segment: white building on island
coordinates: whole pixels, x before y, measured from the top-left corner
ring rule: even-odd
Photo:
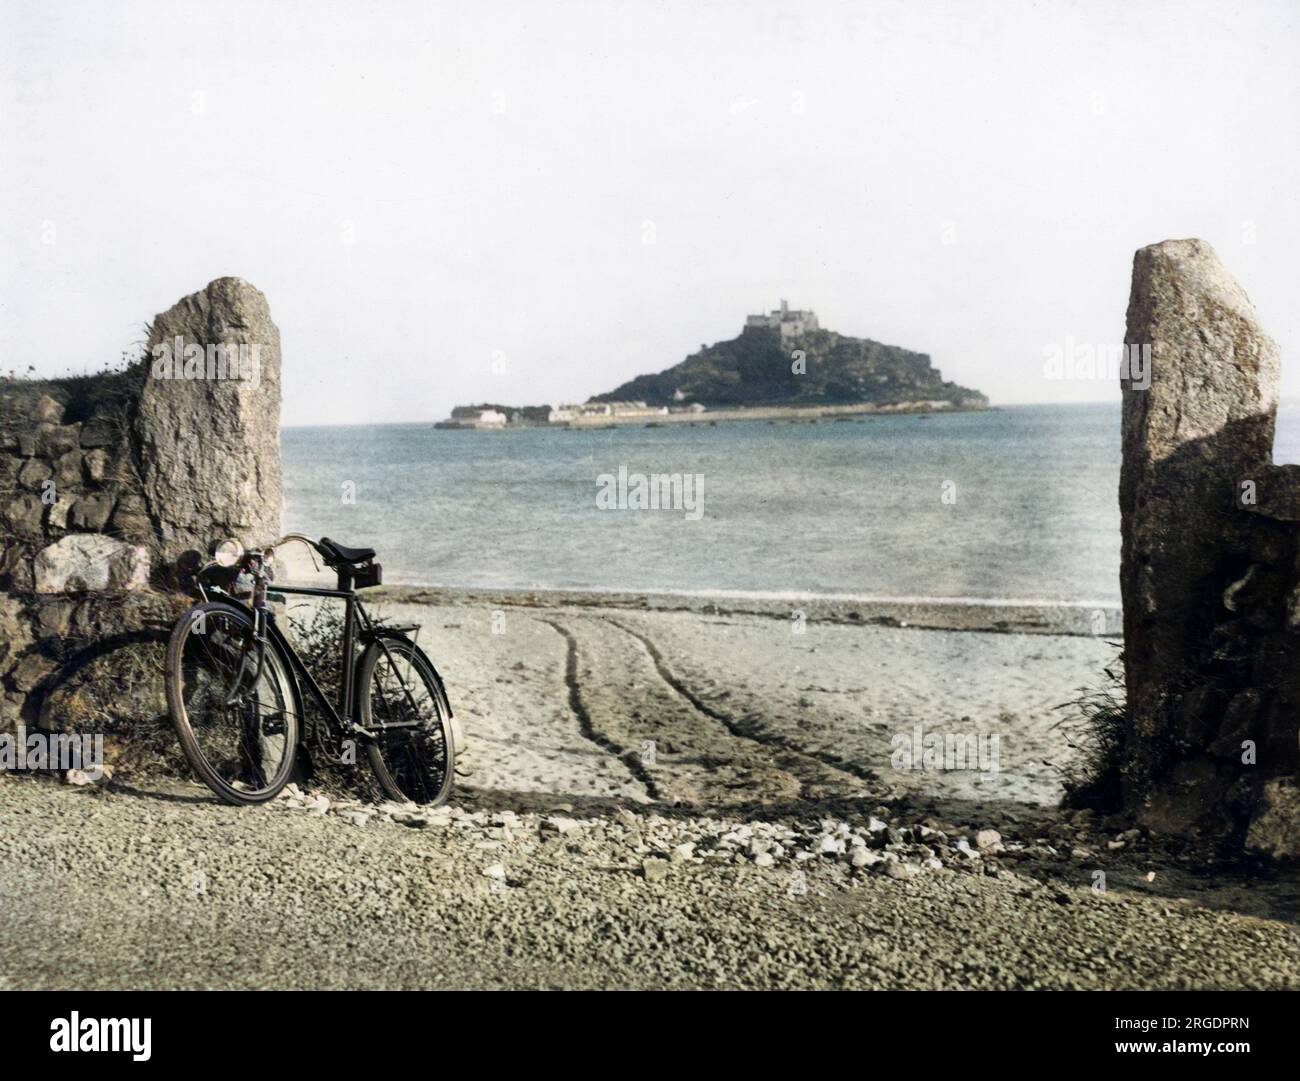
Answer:
[[[778,330],[783,343],[791,339],[799,337],[808,332],[820,329],[816,314],[811,310],[790,309],[786,300],[782,298],[779,310],[774,310],[767,315],[759,314],[747,316],[745,327],[758,327]]]

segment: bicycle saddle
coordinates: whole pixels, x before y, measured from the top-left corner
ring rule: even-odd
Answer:
[[[328,564],[332,566],[338,563],[357,565],[374,559],[376,553],[373,548],[351,548],[338,543],[328,538],[322,537],[319,542],[319,547],[325,555]]]

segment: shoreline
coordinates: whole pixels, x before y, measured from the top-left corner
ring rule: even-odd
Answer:
[[[690,412],[682,411],[664,414],[650,412],[620,415],[590,415],[548,423],[519,423],[487,424],[477,421],[442,420],[433,424],[436,430],[473,431],[564,430],[600,430],[619,427],[709,426],[722,422],[729,423],[758,421],[794,423],[816,423],[820,421],[851,421],[866,417],[893,416],[930,416],[961,413],[997,411],[998,406],[971,404],[936,406],[926,401],[884,404],[870,403],[850,403],[798,406],[787,405],[749,406]]]
[[[790,621],[801,610],[808,622],[955,631],[1057,635],[1107,638],[1122,634],[1122,609],[1114,602],[904,597],[895,598],[853,594],[757,593],[738,591],[646,591],[638,590],[493,588],[395,584],[364,591],[363,597],[387,602],[457,606],[539,608],[599,608],[723,615],[750,615]]]

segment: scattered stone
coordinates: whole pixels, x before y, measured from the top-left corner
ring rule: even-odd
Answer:
[[[667,878],[670,867],[669,861],[659,858],[650,858],[642,861],[641,867],[643,876],[647,882],[655,883],[660,882]]]

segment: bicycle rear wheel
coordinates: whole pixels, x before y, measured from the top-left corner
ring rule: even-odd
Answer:
[[[403,637],[387,637],[372,642],[362,657],[357,677],[361,726],[373,734],[374,740],[367,743],[367,754],[379,784],[392,799],[434,806],[448,799],[454,782],[454,749],[449,708],[436,673],[430,661],[416,645]]]
[[[211,602],[195,606],[175,625],[169,645],[166,668],[166,689],[169,708],[184,754],[199,777],[224,801],[242,806],[271,800],[289,782],[299,741],[300,710],[288,665],[273,640],[267,642],[259,674],[251,616],[230,604]]]

